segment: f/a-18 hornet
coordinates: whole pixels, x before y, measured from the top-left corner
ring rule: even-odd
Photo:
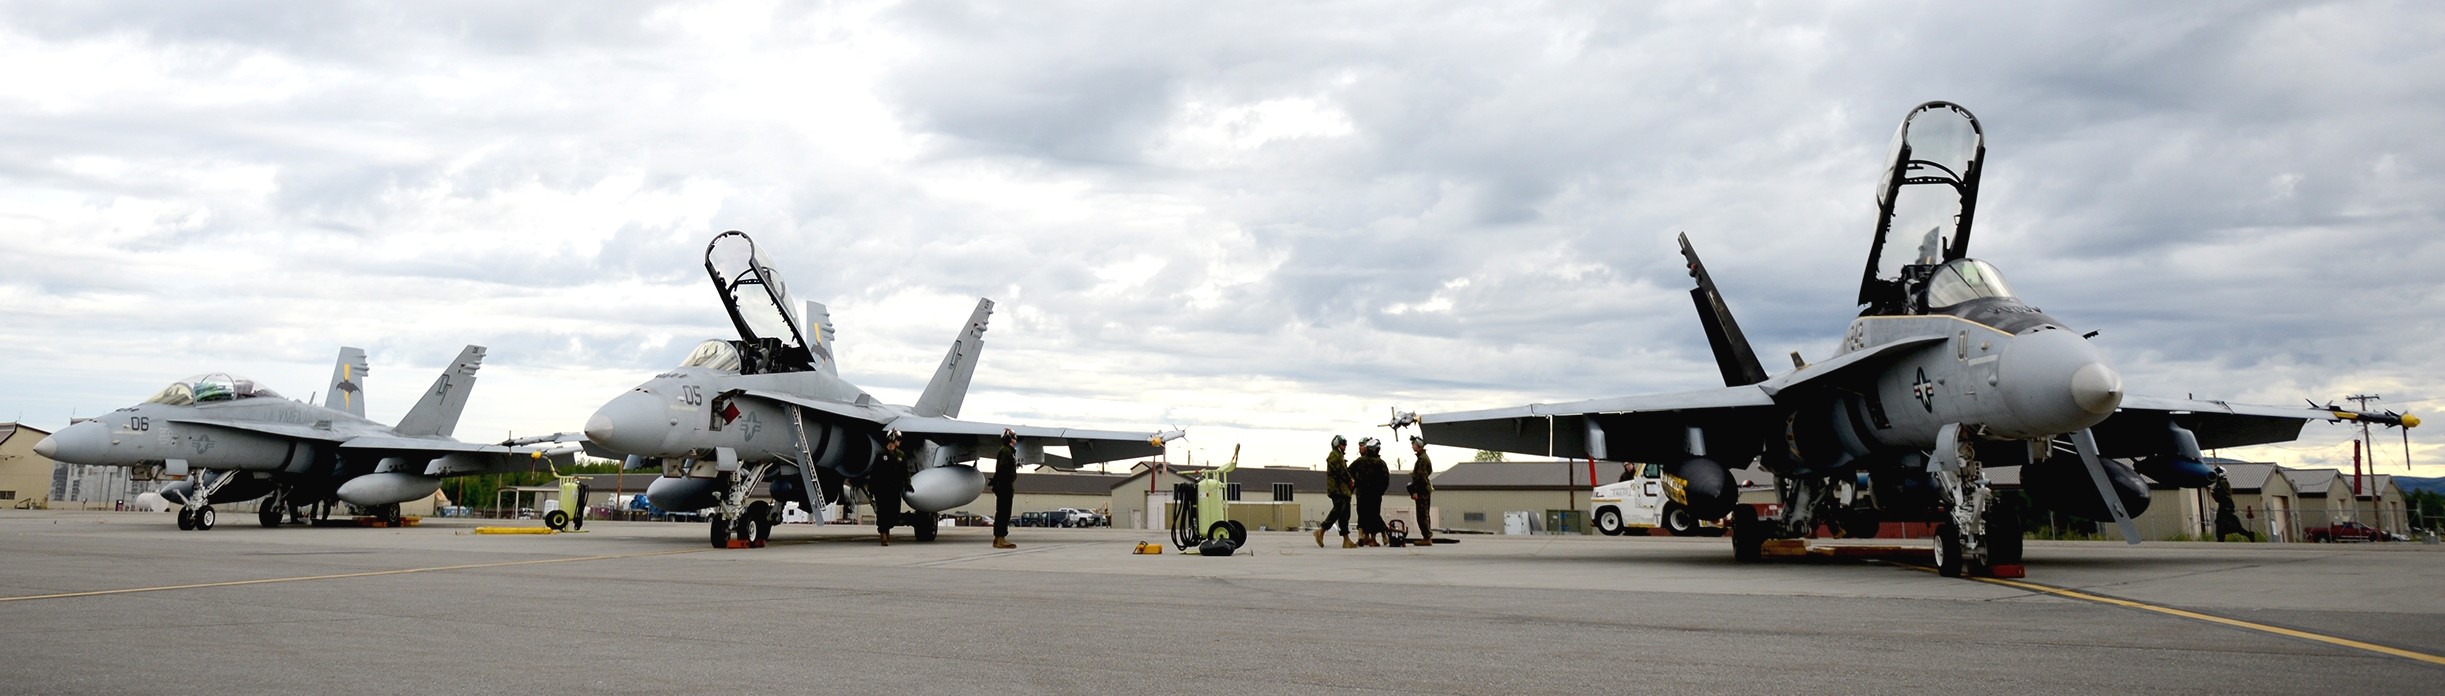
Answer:
[[[538,448],[464,443],[450,438],[472,389],[486,349],[468,345],[395,427],[367,420],[361,388],[368,366],[362,349],[341,347],[325,403],[320,406],[287,399],[251,379],[216,372],[177,381],[141,403],[74,424],[36,444],[35,452],[58,461],[78,464],[157,468],[159,473],[186,479],[162,490],[164,497],[179,504],[178,527],[209,531],[218,521],[212,502],[240,502],[271,496],[257,507],[263,526],[278,526],[284,514],[298,519],[304,506],[318,504],[327,517],[333,501],[346,501],[395,522],[401,518],[398,504],[433,496],[444,477],[528,470],[542,454]]]
[[[808,324],[801,324],[781,279],[747,234],[729,230],[708,243],[705,266],[741,338],[704,341],[678,366],[609,401],[589,418],[584,431],[593,451],[626,456],[632,467],[659,466],[664,474],[648,486],[648,501],[665,510],[712,509],[709,540],[719,548],[731,539],[764,540],[780,516],[770,503],[746,500],[759,483],[769,483],[771,499],[819,511],[826,502],[845,502],[843,481],[866,478],[888,434],[897,432],[913,469],[903,501],[919,513],[908,517],[919,541],[932,541],[937,527],[934,513],[974,501],[984,489],[984,475],[966,463],[998,447],[1005,427],[1018,436],[1017,463],[1074,466],[1155,455],[1181,432],[1132,433],[984,423],[957,419],[981,350],[992,301],[982,299],[914,406],[885,405],[839,376],[832,351],[834,329],[822,304],[806,303]],[[1047,446],[1066,446],[1068,458],[1047,458]]]
[[[1946,576],[2020,561],[2022,532],[2019,512],[1992,492],[1987,467],[2021,466],[2023,485],[2033,503],[2073,515],[2116,522],[2131,544],[2139,541],[2130,519],[2149,502],[2145,476],[2182,489],[2209,486],[2222,474],[2200,451],[2294,440],[2307,420],[2361,420],[2413,427],[2416,417],[2125,395],[2120,375],[2083,333],[2015,297],[1994,265],[1966,256],[1984,154],[1981,126],[1968,111],[1951,103],[1931,102],[1910,110],[1896,135],[1877,196],[1879,217],[1857,301],[1861,309],[1831,360],[1810,364],[1793,355],[1795,370],[1769,378],[1685,236],[1681,237],[1698,313],[1726,388],[1414,417],[1432,444],[1554,456],[1663,463],[1670,500],[1701,519],[1731,515],[1737,559],[1756,559],[1766,539],[1803,537],[1822,519],[1855,534],[1889,519],[1938,521],[1937,565]],[[1781,513],[1770,520],[1741,505],[1725,464],[1754,460],[1775,474]],[[1914,254],[1887,248],[1888,232],[1926,229]]]

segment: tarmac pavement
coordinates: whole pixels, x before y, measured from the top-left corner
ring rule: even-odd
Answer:
[[[674,693],[1379,693],[1486,694],[1619,692],[1774,693],[1967,689],[1982,693],[2153,691],[2261,693],[2427,691],[2445,677],[2445,546],[2030,542],[2029,583],[2258,624],[2235,626],[1872,561],[1734,563],[1725,539],[1470,536],[1430,549],[1319,549],[1305,533],[1257,533],[1235,558],[1130,555],[1132,544],[1161,534],[1134,530],[1015,529],[1016,551],[991,550],[988,529],[947,528],[939,542],[876,546],[869,527],[783,525],[768,549],[710,550],[701,524],[595,522],[582,535],[472,535],[477,524],[537,524],[445,519],[406,529],[263,528],[232,523],[208,532],[179,532],[165,513],[0,511],[0,693]]]

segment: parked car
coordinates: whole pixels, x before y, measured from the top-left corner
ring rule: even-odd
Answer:
[[[1051,526],[1048,519],[1048,513],[1039,511],[1018,513],[1014,516],[1013,525],[1020,527],[1038,527]]]
[[[1104,526],[1109,523],[1107,518],[1095,512],[1076,508],[1059,508],[1051,512],[1061,519],[1060,526],[1071,527],[1091,527]]]
[[[2305,539],[2312,542],[2365,542],[2394,540],[2393,535],[2357,522],[2347,521],[2324,527],[2313,527],[2305,529],[2303,533]]]

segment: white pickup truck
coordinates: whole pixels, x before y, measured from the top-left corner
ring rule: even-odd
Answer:
[[[1648,463],[1640,466],[1631,479],[1595,487],[1590,498],[1590,513],[1596,529],[1606,535],[1620,535],[1639,530],[1661,527],[1676,536],[1691,536],[1701,534],[1704,527],[1712,526],[1712,521],[1702,521],[1666,496],[1661,464]]]

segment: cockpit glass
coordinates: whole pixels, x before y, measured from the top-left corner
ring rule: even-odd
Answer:
[[[188,378],[166,387],[145,403],[181,405],[270,397],[277,399],[280,395],[250,379],[232,376],[225,373],[212,373]]]
[[[682,367],[691,367],[715,370],[737,374],[741,369],[741,362],[738,352],[729,342],[720,340],[709,340],[699,344],[681,364]]]
[[[1998,270],[1986,262],[1966,258],[1944,263],[1927,282],[1927,306],[1931,309],[1940,309],[1976,299],[2014,296]]]

